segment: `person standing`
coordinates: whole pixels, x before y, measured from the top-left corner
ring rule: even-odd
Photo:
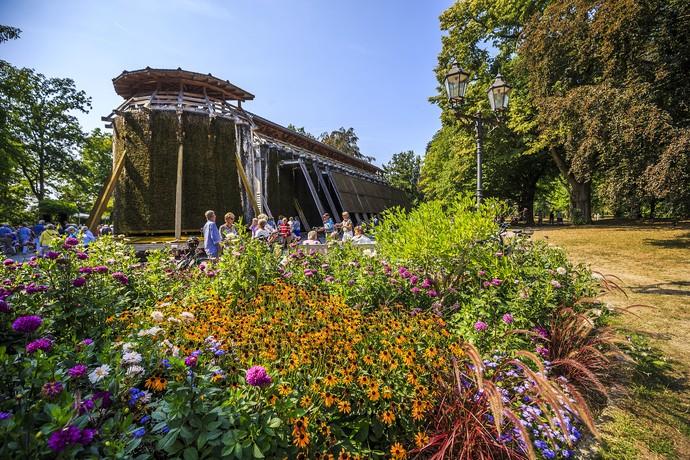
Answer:
[[[348,212],[344,211],[342,214],[342,219],[341,225],[343,232],[343,241],[347,241],[347,240],[352,238],[354,234],[353,233],[353,225],[352,221]]]
[[[301,224],[299,218],[295,216],[293,221],[292,228],[292,232],[295,237],[296,238],[300,238],[301,228]]]
[[[40,244],[39,242],[41,233],[45,230],[45,221],[43,220],[39,220],[37,224],[33,227],[34,239],[34,243],[36,246],[36,252],[39,253],[41,252]]]
[[[40,239],[41,253],[44,254],[50,250],[52,245],[59,240],[60,236],[56,230],[53,224],[47,224],[45,229],[42,233]]]
[[[323,216],[323,229],[325,234],[325,238],[327,242],[332,236],[335,230],[335,225],[333,220],[327,212]]]
[[[27,222],[24,222],[18,231],[18,235],[19,243],[23,253],[26,254],[29,249],[28,246],[31,242],[33,238],[33,231],[29,227]]]
[[[224,217],[225,223],[220,227],[219,231],[221,235],[224,239],[230,238],[238,233],[237,229],[234,223],[235,219],[235,215],[231,212],[227,212]]]
[[[216,224],[216,216],[213,210],[208,210],[205,214],[207,221],[202,230],[203,231],[204,245],[204,250],[209,257],[218,257],[220,253],[220,242],[223,240]]]
[[[289,223],[287,218],[284,216],[280,222],[278,230],[279,234],[282,238],[283,242],[283,247],[289,245],[292,241],[291,225]]]

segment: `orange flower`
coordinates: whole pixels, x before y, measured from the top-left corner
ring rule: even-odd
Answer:
[[[351,406],[349,402],[347,401],[340,401],[338,404],[338,408],[341,413],[347,414],[351,412]]]
[[[324,382],[327,387],[331,387],[337,384],[337,379],[333,374],[329,374],[324,380]]]
[[[327,407],[329,407],[334,403],[336,399],[332,393],[328,392],[323,392],[321,395]]]
[[[299,432],[294,436],[293,443],[296,445],[301,448],[305,448],[309,443],[309,433],[305,432]]]
[[[282,384],[278,386],[278,390],[279,394],[284,396],[289,395],[292,391],[291,387],[290,386],[285,384]]]
[[[160,392],[164,391],[167,385],[167,380],[158,376],[154,376],[146,380],[145,384],[145,388],[149,389],[153,391]]]
[[[407,453],[403,447],[400,443],[396,443],[391,446],[391,450],[390,451],[393,459],[399,460],[404,459],[407,457]]]
[[[390,411],[387,410],[380,414],[379,415],[379,419],[380,417],[381,421],[389,425],[390,425],[394,422],[396,418],[394,414]]]
[[[429,441],[429,436],[424,433],[420,431],[415,436],[415,443],[418,448],[423,448]]]
[[[378,390],[378,388],[374,387],[367,391],[367,394],[370,400],[372,401],[376,401],[380,398],[380,394]]]

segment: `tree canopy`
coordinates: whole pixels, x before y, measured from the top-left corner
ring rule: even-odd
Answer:
[[[394,154],[389,162],[383,165],[384,176],[390,185],[404,191],[411,204],[416,205],[423,201],[423,196],[419,189],[419,179],[421,167],[421,158],[415,155],[413,151],[407,151]]]
[[[497,2],[486,0],[458,1],[441,15],[441,29],[447,31],[436,71],[440,83],[454,59],[473,74],[464,110],[468,114],[486,108],[485,91],[495,73],[500,71],[514,87],[505,130],[487,138],[487,189],[498,196],[508,197],[507,191],[530,179],[514,174],[530,169],[534,178],[558,168],[569,191],[572,216],[590,219],[593,189],[609,209],[632,214],[661,201],[673,212],[689,213],[688,125],[690,121],[687,96],[690,55],[690,4],[681,0],[565,0]],[[430,196],[457,188],[442,185],[451,175],[443,172],[443,164],[453,165],[464,178],[455,182],[469,184],[472,170],[470,134],[454,127],[457,123],[439,85],[439,94],[430,100],[443,108],[443,128],[432,141],[422,172],[424,189]],[[515,178],[514,184],[506,188],[505,178]],[[550,156],[549,164],[544,166],[545,155]]]

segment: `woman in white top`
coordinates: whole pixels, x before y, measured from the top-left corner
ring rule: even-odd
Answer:
[[[263,219],[262,219],[258,221],[258,229],[254,234],[254,238],[258,239],[262,239],[267,241],[269,238],[271,233],[266,227],[267,222]]]

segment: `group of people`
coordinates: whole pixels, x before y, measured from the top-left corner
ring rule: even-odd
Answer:
[[[253,219],[248,230],[253,238],[270,242],[279,241],[285,247],[295,241],[305,245],[324,244],[328,241],[340,239],[344,241],[350,241],[355,244],[370,244],[374,242],[371,238],[367,237],[362,226],[354,226],[348,212],[342,212],[342,221],[336,224],[327,212],[323,216],[323,226],[309,232],[307,239],[301,239],[301,223],[297,217],[291,217],[279,216],[277,223],[274,218],[262,213]],[[207,256],[214,258],[219,256],[222,251],[222,240],[235,238],[239,233],[235,223],[235,215],[231,212],[226,213],[224,217],[225,223],[219,228],[217,224],[217,217],[213,209],[205,212],[206,222],[201,230],[204,243],[204,250]],[[324,236],[320,241],[318,236],[318,232],[323,232]],[[338,238],[342,232],[342,237]]]
[[[14,227],[7,223],[0,226],[0,245],[5,255],[28,254],[38,253],[43,254],[64,238],[71,237],[78,239],[85,247],[96,240],[96,236],[87,226],[83,225],[64,223],[48,223],[44,220],[39,220],[37,224],[30,226],[26,221],[19,226]],[[112,234],[112,228],[106,225],[99,225],[96,234],[101,235]]]

